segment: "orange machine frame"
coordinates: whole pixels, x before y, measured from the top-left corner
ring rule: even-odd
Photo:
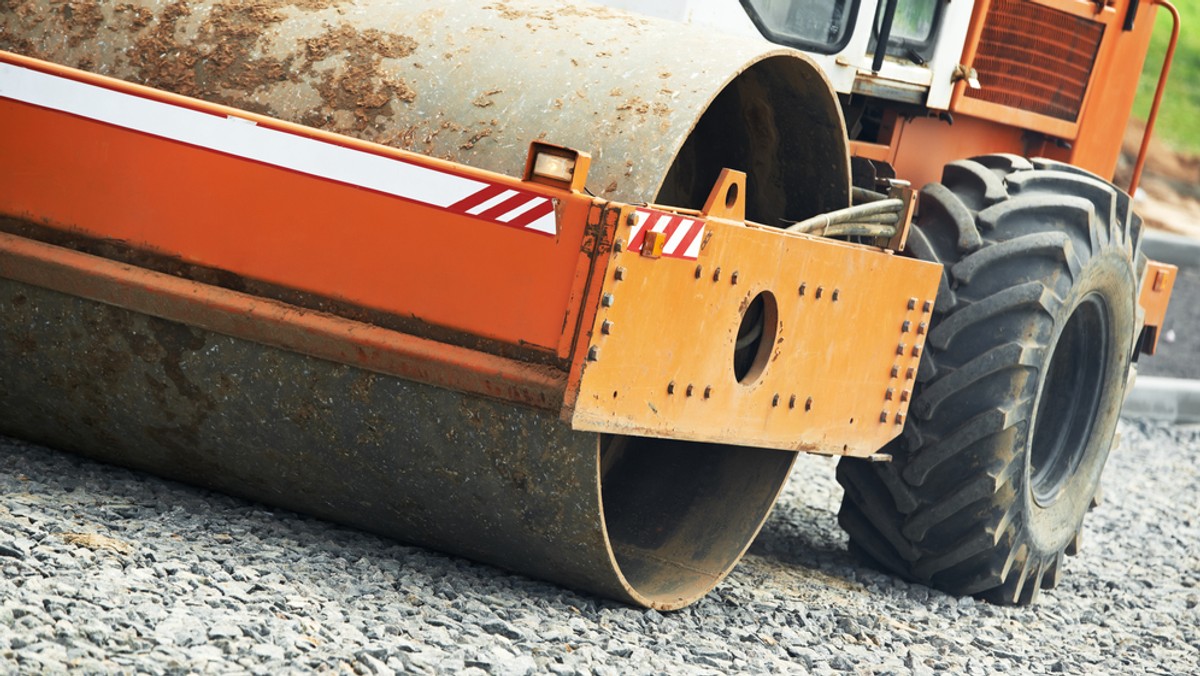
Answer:
[[[518,180],[0,52],[0,127],[0,155],[22,158],[0,170],[0,276],[334,361],[554,412],[578,429],[858,455],[871,455],[902,429],[942,269],[882,250],[745,223],[745,176],[727,171],[701,213],[609,202],[583,193],[584,178]],[[733,344],[748,304],[761,292],[775,298],[751,379],[734,376]],[[299,167],[292,162],[348,153],[358,180],[325,176],[325,161]],[[440,204],[411,187],[425,181],[469,192],[470,198],[443,197]],[[551,152],[586,173],[586,155],[534,143],[532,153]],[[256,147],[281,143],[283,155],[259,156]],[[183,115],[178,138],[161,121]],[[381,187],[392,174],[413,177],[397,187]],[[216,134],[194,141],[195,129],[209,127]]]
[[[852,154],[892,164],[898,176],[919,186],[940,180],[941,167],[952,161],[987,153],[1006,152],[1026,156],[1042,156],[1067,162],[1108,178],[1113,177],[1160,2],[1142,1],[1133,31],[1123,31],[1124,20],[1132,0],[1111,0],[1100,8],[1091,0],[1024,0],[1101,23],[1104,31],[1078,120],[1070,122],[966,96],[968,85],[966,79],[956,83],[950,106],[954,124],[932,117],[911,118],[893,115],[886,126],[885,135],[875,143],[852,142]],[[992,0],[976,0],[962,58],[963,68],[972,69]]]

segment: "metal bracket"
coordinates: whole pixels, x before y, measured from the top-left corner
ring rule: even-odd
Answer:
[[[877,245],[891,251],[903,251],[906,245],[907,239],[917,204],[918,191],[912,188],[910,182],[904,180],[886,178],[877,180],[877,185],[880,190],[886,191],[888,198],[900,199],[904,202],[894,236]]]
[[[958,63],[952,76],[952,82],[966,81],[968,87],[975,90],[981,89],[981,85],[978,77],[978,73],[975,68],[966,66]]]
[[[723,168],[701,211],[702,216],[708,218],[720,218],[736,221],[745,221],[746,176],[744,172]]]

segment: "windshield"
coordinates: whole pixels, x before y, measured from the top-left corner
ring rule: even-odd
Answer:
[[[850,28],[856,16],[859,0],[742,0],[750,16],[763,34],[774,42],[820,53],[834,53],[843,48],[850,37]]]
[[[937,0],[900,0],[897,6],[891,34],[893,40],[907,40],[915,42],[925,42],[930,38],[934,22],[934,17],[938,4]],[[882,26],[884,4],[881,4],[877,21],[877,30]]]
[[[928,59],[932,50],[934,34],[944,0],[898,0],[890,36],[888,42],[888,54],[907,56],[909,58]],[[887,3],[881,0],[875,21],[875,38],[877,39],[882,27],[885,10]]]

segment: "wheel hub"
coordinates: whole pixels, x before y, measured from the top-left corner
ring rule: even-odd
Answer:
[[[1102,298],[1096,294],[1090,294],[1078,305],[1068,320],[1054,349],[1038,407],[1030,454],[1030,489],[1036,502],[1043,507],[1051,505],[1059,496],[1064,486],[1078,468],[1092,437],[1092,432],[1106,385],[1103,381],[1108,359],[1108,310]]]

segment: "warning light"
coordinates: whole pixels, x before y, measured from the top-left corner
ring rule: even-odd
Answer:
[[[590,167],[590,155],[570,148],[541,142],[533,142],[530,147],[524,180],[578,192],[583,191],[586,184],[587,174]]]

